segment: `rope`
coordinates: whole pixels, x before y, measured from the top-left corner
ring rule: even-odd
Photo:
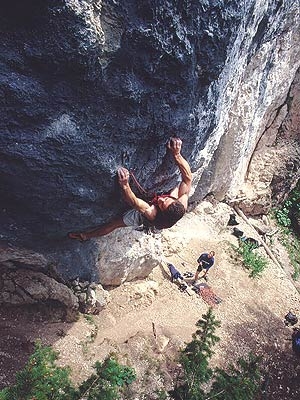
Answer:
[[[132,170],[130,170],[129,173],[138,189],[142,195],[149,196],[148,190],[147,192],[140,184],[136,178]]]
[[[142,195],[144,195],[148,202],[151,204],[157,205],[157,202],[159,198],[163,198],[165,197],[170,198],[174,200],[177,200],[177,198],[169,195],[170,194],[164,194],[150,193],[142,187],[140,183],[139,183],[132,170],[130,170],[129,173],[135,184],[138,189]]]
[[[193,262],[188,261],[181,256],[177,253],[174,255],[176,256],[182,260],[186,263],[193,267],[194,268],[196,268],[195,264],[191,263]],[[196,257],[198,256],[193,254],[191,254]]]

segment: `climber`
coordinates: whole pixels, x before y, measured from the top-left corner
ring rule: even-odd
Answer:
[[[210,253],[202,253],[197,260],[198,264],[197,271],[196,271],[194,280],[193,284],[195,284],[198,279],[199,275],[199,274],[203,269],[204,271],[204,273],[202,277],[206,280],[207,280],[207,276],[209,269],[213,266],[214,262],[214,258],[215,252],[213,251],[208,252]]]
[[[88,231],[69,233],[68,238],[84,241],[92,238],[106,235],[118,228],[131,226],[136,228],[146,223],[158,229],[168,228],[174,225],[184,214],[187,208],[188,202],[188,197],[191,187],[192,179],[192,175],[190,167],[188,163],[181,154],[182,140],[178,138],[170,138],[167,144],[167,148],[171,153],[180,171],[182,180],[178,187],[175,188],[167,195],[156,196],[150,204],[142,199],[136,196],[131,189],[129,181],[130,175],[129,171],[123,167],[119,168],[118,175],[119,184],[123,192],[126,201],[132,208],[122,216],[100,226]]]

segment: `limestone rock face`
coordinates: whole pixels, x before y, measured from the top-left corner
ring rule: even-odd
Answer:
[[[57,271],[56,266],[50,263],[43,255],[28,249],[2,245],[0,248],[0,303],[17,306],[38,306],[43,308],[42,313],[46,313],[54,319],[65,319],[71,322],[76,319],[79,306],[78,298],[74,295],[74,291],[69,287]]]
[[[263,135],[258,142],[249,164],[245,182],[240,185],[239,193],[239,197],[245,199],[240,201],[239,207],[248,215],[258,215],[267,213],[272,205],[276,205],[283,202],[286,198],[288,194],[296,185],[300,177],[300,137],[299,133],[300,111],[300,73],[298,71],[288,94],[286,104],[274,113],[274,118],[271,124],[267,126]]]
[[[124,230],[113,233],[105,238],[102,238],[97,241],[99,248],[99,257],[96,266],[99,273],[99,279],[102,285],[106,286],[111,285],[117,286],[126,281],[145,278],[153,269],[163,261],[163,255],[161,238],[161,234],[153,235],[147,235],[142,232],[136,231],[129,228],[124,228]]]
[[[286,9],[277,3],[256,1],[252,5],[252,18],[247,20],[243,28],[239,30],[235,43],[238,47],[233,47],[231,54],[233,58],[231,63],[227,63],[221,76],[225,79],[219,100],[220,121],[210,136],[212,145],[217,147],[216,151],[206,164],[206,171],[202,174],[201,182],[210,182],[211,188],[218,198],[222,199],[226,194],[233,198],[238,195],[246,178],[250,161],[260,140],[269,135],[271,127],[276,135],[286,119],[288,110],[291,104],[290,87],[299,67],[299,47],[297,43],[299,35],[299,4],[291,8],[289,2]],[[264,170],[263,162],[259,172]],[[295,83],[298,88],[300,83]],[[294,144],[290,144],[291,150]]]
[[[195,177],[191,204],[196,205],[209,193],[213,192],[220,199],[238,194],[254,150],[272,125],[284,125],[290,110],[290,88],[300,64],[299,43],[299,2],[251,0],[242,3],[238,0],[209,2],[205,0],[173,3],[167,0],[157,2],[130,0],[124,2],[112,0],[34,0],[27,2],[4,0],[0,4],[1,65],[0,86],[1,97],[0,120],[0,237],[4,246],[18,246],[40,254],[45,265],[55,265],[62,276],[73,279],[78,276],[108,285],[143,276],[154,266],[145,243],[133,242],[132,238],[113,233],[107,242],[103,240],[82,244],[65,238],[68,232],[98,225],[123,212],[126,206],[121,199],[115,173],[117,168],[125,161],[128,168],[132,168],[143,187],[151,191],[168,190],[178,183],[178,172],[165,151],[165,144],[170,135],[177,135],[183,138],[183,154],[190,163]]]
[[[61,283],[40,272],[18,268],[17,270],[11,269],[5,270],[1,270],[0,279],[0,286],[1,290],[0,299],[0,303],[3,303],[15,305],[24,305],[43,304],[46,308],[54,305],[64,310],[63,318],[71,321],[75,318],[78,308],[78,302],[76,297],[68,287]]]

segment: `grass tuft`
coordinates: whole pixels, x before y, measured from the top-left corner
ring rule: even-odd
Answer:
[[[242,260],[244,265],[250,272],[249,277],[254,278],[261,276],[261,275],[263,271],[266,267],[268,263],[267,259],[261,255],[256,252],[254,247],[253,244],[245,243],[247,242],[240,241],[239,247],[233,246],[233,247],[237,252],[239,254],[242,256]]]

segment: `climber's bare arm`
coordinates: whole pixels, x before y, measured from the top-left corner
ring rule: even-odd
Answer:
[[[129,183],[129,179],[130,175],[128,170],[122,166],[118,171],[119,184],[123,192],[126,201],[130,206],[138,211],[145,216],[148,220],[154,220],[156,215],[157,211],[154,206],[151,206],[146,202],[135,195],[132,190]]]
[[[182,180],[179,186],[178,191],[178,200],[187,208],[187,202],[189,193],[190,193],[192,181],[192,173],[189,164],[181,154],[182,141],[178,138],[171,138],[167,144],[167,148],[171,151],[175,162],[179,168],[181,174]]]

